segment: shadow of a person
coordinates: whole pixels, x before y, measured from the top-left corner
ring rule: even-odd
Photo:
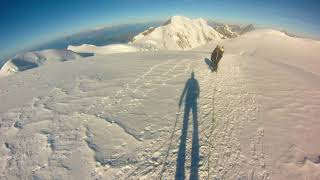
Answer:
[[[213,64],[211,60],[207,58],[205,58],[205,62],[208,66],[208,67],[211,71],[212,73],[214,70]]]
[[[191,157],[190,180],[197,180],[199,176],[198,177],[199,162],[200,158],[199,157],[199,144],[198,127],[197,104],[197,100],[199,96],[200,92],[199,84],[197,80],[196,80],[194,76],[194,72],[191,73],[191,78],[187,80],[185,87],[179,101],[179,108],[181,105],[185,96],[185,104],[183,122],[183,127],[181,131],[180,142],[177,160],[175,179],[177,180],[181,180],[185,179],[185,167],[186,149],[186,145],[188,128],[189,114],[192,109],[193,123],[192,144]]]

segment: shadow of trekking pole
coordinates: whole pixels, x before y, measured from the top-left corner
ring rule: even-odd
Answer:
[[[181,106],[179,106],[178,112],[176,114],[176,118],[173,130],[172,131],[171,138],[170,136],[170,141],[166,154],[165,160],[164,160],[162,169],[158,178],[156,178],[161,180],[162,178],[163,173],[165,170],[165,166],[166,168],[167,161],[172,145],[173,138],[177,124],[180,112],[180,110]]]

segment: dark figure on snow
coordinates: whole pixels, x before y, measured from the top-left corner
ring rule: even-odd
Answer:
[[[175,180],[182,180],[186,179],[185,168],[186,162],[187,134],[188,134],[189,118],[190,111],[192,111],[192,124],[193,128],[192,133],[192,142],[191,157],[190,176],[190,180],[199,180],[199,163],[200,159],[199,150],[200,146],[199,145],[198,119],[197,108],[197,100],[200,94],[200,90],[198,82],[195,78],[193,71],[191,74],[191,78],[187,80],[186,84],[180,99],[179,104],[179,108],[181,105],[185,96],[185,104],[183,122],[183,126],[181,130],[180,142],[178,154],[177,159],[177,164],[176,169]]]
[[[200,92],[199,90],[199,86],[198,82],[195,78],[194,72],[191,73],[191,78],[187,81],[183,92],[180,98],[179,104],[179,108],[182,104],[182,102],[185,95],[185,105],[188,106],[186,105],[193,106],[191,105],[196,104],[196,101],[199,96]]]
[[[222,46],[221,48],[218,44],[212,53],[211,56],[212,65],[214,70],[216,71],[218,68],[219,61],[220,61],[222,57],[224,52],[224,47]]]

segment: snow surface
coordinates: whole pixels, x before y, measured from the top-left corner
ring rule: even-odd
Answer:
[[[73,59],[77,59],[81,58],[81,56],[73,52],[66,50],[47,49],[47,50],[28,52],[21,54],[16,55],[15,57],[9,60],[1,67],[0,72],[0,77],[2,76],[6,76],[17,72],[26,70],[34,68],[42,65],[46,63],[51,63],[59,61],[64,61]]]
[[[98,46],[87,44],[83,44],[79,46],[69,45],[67,49],[78,53],[92,53],[100,55],[118,53],[131,52],[135,52],[140,51],[140,49],[131,45],[121,44],[114,44],[103,46]]]
[[[221,61],[217,72],[211,72],[208,59],[211,51],[216,45],[216,41],[189,51],[174,51],[123,53],[89,57],[82,61],[71,61],[46,65],[0,79],[0,179],[168,179],[174,179],[176,174],[185,174],[186,179],[198,175],[200,179],[320,179],[320,145],[318,141],[320,125],[320,81],[319,58],[320,42],[307,39],[294,38],[273,30],[257,30],[239,37],[219,41],[225,48],[225,54]],[[183,113],[187,110],[183,103],[179,114],[179,99],[192,71],[200,87],[200,95],[195,105],[197,109],[197,117],[190,114],[188,123],[183,124],[188,116]]]

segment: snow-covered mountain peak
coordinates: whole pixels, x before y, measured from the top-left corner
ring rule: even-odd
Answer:
[[[177,23],[185,21],[189,21],[192,20],[186,17],[180,16],[172,16],[169,20],[171,25],[171,23]]]
[[[195,19],[191,19],[186,17],[180,16],[173,16],[161,26],[156,28],[152,28],[145,31],[141,33],[134,37],[131,43],[138,45],[142,47],[142,49],[157,50],[161,49],[174,50],[186,50],[194,48],[205,44],[210,41],[215,40],[221,40],[222,35],[215,30],[206,23],[208,22],[201,18]]]
[[[191,23],[189,22],[194,23],[196,23],[204,25],[207,25],[207,21],[202,18],[193,19],[187,18],[189,17],[179,16],[172,16],[165,24],[165,25],[168,24],[178,24]]]
[[[238,37],[240,34],[231,30],[230,26],[227,24],[225,24],[221,26],[216,28],[217,31],[225,36],[225,37],[230,38]]]
[[[177,25],[179,24],[192,23],[207,24],[206,22],[207,21],[201,18],[193,19],[187,18],[189,17],[179,16],[172,16],[168,21],[167,20],[165,24],[164,22],[164,25],[173,24]]]

